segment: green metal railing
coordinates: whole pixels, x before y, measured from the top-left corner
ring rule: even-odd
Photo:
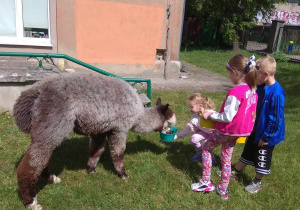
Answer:
[[[14,56],[25,57],[29,57],[27,60],[31,58],[36,58],[39,62],[39,66],[37,69],[40,67],[45,70],[52,70],[52,68],[48,69],[43,67],[42,64],[42,60],[37,59],[38,58],[36,57],[41,57],[44,59],[49,59],[52,61],[53,65],[55,65],[52,58],[63,58],[73,62],[87,68],[97,72],[104,75],[118,78],[124,80],[129,83],[134,87],[136,84],[141,83],[147,83],[147,96],[151,101],[151,81],[150,79],[130,78],[123,78],[116,75],[112,74],[81,61],[67,55],[63,54],[56,54],[38,53],[34,53],[14,52],[0,52],[0,56]],[[149,107],[152,104],[148,104]],[[30,70],[34,70],[36,69],[32,69]]]

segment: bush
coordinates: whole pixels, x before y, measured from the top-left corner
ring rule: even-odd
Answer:
[[[278,62],[288,62],[289,60],[289,59],[286,54],[281,51],[278,51],[271,54],[271,56]]]

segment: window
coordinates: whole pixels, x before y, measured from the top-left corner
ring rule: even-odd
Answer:
[[[49,7],[49,0],[0,0],[0,44],[15,45],[47,46],[51,46],[50,28]]]

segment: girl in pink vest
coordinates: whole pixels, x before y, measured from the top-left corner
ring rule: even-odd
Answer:
[[[254,126],[257,98],[255,81],[256,77],[256,70],[255,55],[251,56],[249,59],[245,56],[240,54],[232,57],[226,66],[229,77],[232,82],[236,86],[228,91],[227,95],[221,107],[220,112],[211,113],[207,112],[203,113],[203,117],[206,119],[211,119],[215,121],[215,129],[209,137],[202,147],[202,166],[203,170],[202,177],[199,183],[191,184],[191,190],[198,192],[209,192],[215,190],[215,186],[211,182],[211,170],[212,164],[211,155],[211,151],[218,146],[222,144],[221,163],[222,167],[221,178],[216,190],[223,200],[228,200],[228,188],[231,172],[231,159],[236,140],[240,137],[245,137],[249,136]]]

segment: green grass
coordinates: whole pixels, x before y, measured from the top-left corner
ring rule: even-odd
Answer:
[[[50,209],[244,209],[299,209],[300,163],[299,153],[300,119],[298,82],[300,65],[288,63],[279,63],[277,74],[278,79],[286,91],[287,98],[286,103],[286,140],[276,147],[273,154],[272,173],[263,180],[263,191],[253,196],[243,191],[244,186],[250,182],[255,173],[253,167],[247,167],[237,182],[231,181],[229,187],[229,202],[222,202],[216,193],[204,194],[192,192],[189,185],[198,181],[201,175],[201,163],[190,162],[190,158],[194,153],[194,148],[189,142],[189,136],[172,143],[161,143],[158,133],[143,134],[129,133],[125,155],[125,163],[127,172],[131,177],[127,180],[122,180],[117,177],[107,148],[101,157],[96,173],[88,175],[85,170],[88,154],[88,141],[87,137],[72,135],[55,151],[51,165],[53,170],[62,180],[61,184],[53,185],[46,185],[42,179],[37,183],[38,200],[45,210]],[[22,203],[18,191],[15,171],[25,152],[30,142],[29,136],[19,132],[10,116],[3,113],[0,117],[0,150],[1,154],[0,163],[1,167],[0,172],[0,209],[22,209]],[[160,96],[163,103],[169,103],[176,114],[178,122],[176,126],[179,130],[183,129],[190,117],[186,102],[189,92],[181,91],[168,91],[166,92],[153,92],[153,102]],[[213,55],[216,58],[205,64],[208,70],[223,66],[232,55],[231,51],[208,52],[193,52],[193,57],[201,59],[200,64]],[[219,108],[225,96],[225,93],[204,93],[209,97],[213,99]],[[243,149],[244,144],[237,144],[234,151],[232,162],[236,163]],[[220,161],[212,170],[212,182],[217,183],[219,178],[215,172],[220,168]],[[221,148],[215,148],[214,153],[218,159],[220,155]],[[182,55],[181,59],[189,60]],[[216,62],[219,67],[215,67]]]
[[[187,47],[183,47],[180,55],[180,59],[204,69],[206,69],[217,74],[227,77],[226,64],[235,53],[231,50],[214,50],[214,51],[209,48],[204,48],[200,50],[197,47],[191,46]],[[247,56],[250,56],[254,54],[258,59],[260,56],[259,54],[251,52],[245,50],[241,50],[238,52]]]

